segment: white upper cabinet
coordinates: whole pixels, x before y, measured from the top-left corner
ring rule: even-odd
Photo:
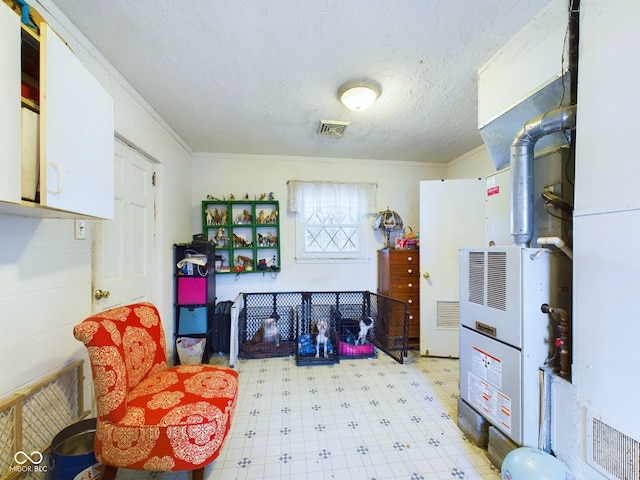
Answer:
[[[41,101],[40,159],[41,184],[41,204],[57,209],[104,218],[113,218],[114,200],[114,108],[113,99],[80,62],[58,36],[46,24],[42,26],[41,67],[40,95]],[[46,196],[42,188],[46,184]]]
[[[0,4],[0,44],[2,49],[0,53],[0,200],[10,202],[19,203],[21,196],[20,161],[21,150],[20,145],[20,120],[21,116],[20,105],[20,73],[21,57],[20,43],[21,39],[19,17],[4,4]]]
[[[0,38],[2,42],[0,54],[0,88],[3,107],[0,111],[2,126],[0,133],[0,202],[0,212],[22,215],[65,218],[79,216],[112,219],[114,214],[114,103],[112,97],[89,72],[59,36],[45,23],[40,23],[40,36],[21,28],[18,15],[0,3]],[[36,196],[25,191],[25,186],[31,182],[39,188]],[[25,83],[29,84],[27,91],[35,92],[35,102],[24,97]],[[35,76],[29,69],[31,64],[38,65]]]

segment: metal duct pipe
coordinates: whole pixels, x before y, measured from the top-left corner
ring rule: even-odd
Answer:
[[[577,105],[571,105],[550,111],[527,122],[516,135],[511,145],[511,178],[512,182],[511,199],[511,235],[514,246],[529,247],[533,234],[533,207],[534,151],[535,143],[541,138],[555,132],[575,129]]]

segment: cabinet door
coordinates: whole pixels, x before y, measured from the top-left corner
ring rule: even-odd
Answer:
[[[7,6],[0,2],[0,200],[15,203],[20,203],[21,197],[20,137],[21,133],[20,110],[21,106],[20,97],[20,71],[21,53],[20,38],[21,40],[19,17]]]
[[[44,23],[41,30],[41,80],[40,84],[41,124],[40,134],[41,144],[41,204],[48,207],[89,216],[112,219],[114,215],[114,104],[110,95],[88,71],[58,36]]]

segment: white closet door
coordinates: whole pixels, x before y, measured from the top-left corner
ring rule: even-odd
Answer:
[[[484,197],[485,183],[484,179],[455,179],[451,180],[420,181],[420,268],[421,274],[420,297],[420,353],[428,356],[449,357],[459,357],[459,248],[483,245],[485,236],[485,212]]]
[[[103,218],[113,218],[114,209],[114,103],[110,95],[81,63],[61,39],[47,25],[43,25],[41,32],[41,112],[41,203],[52,208]]]

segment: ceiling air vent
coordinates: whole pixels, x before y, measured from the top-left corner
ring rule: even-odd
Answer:
[[[325,135],[341,137],[344,131],[349,124],[349,122],[340,121],[334,120],[321,120],[319,126],[318,130],[318,134]]]

